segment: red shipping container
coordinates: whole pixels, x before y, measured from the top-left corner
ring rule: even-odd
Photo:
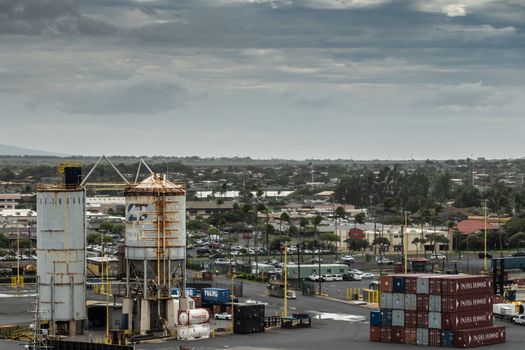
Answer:
[[[492,310],[492,306],[493,302],[491,294],[483,293],[482,294],[442,295],[441,300],[442,303],[441,308],[441,312],[459,312],[477,310]]]
[[[380,281],[380,291],[383,292],[392,292],[393,290],[393,276],[391,275],[382,275]]]
[[[416,345],[417,343],[417,328],[411,327],[405,327],[404,330],[404,343],[407,344],[411,344]]]
[[[404,279],[405,287],[404,285],[405,293],[414,293],[415,295],[417,288],[417,275],[412,275],[410,276],[406,276]]]
[[[418,312],[416,311],[405,311],[404,315],[405,327],[412,327],[417,328],[417,316]]]
[[[490,293],[492,290],[492,277],[488,276],[480,275],[454,275],[442,279],[442,294],[471,294]]]
[[[391,342],[392,338],[392,327],[388,326],[382,326],[381,329],[380,334],[381,342]]]
[[[428,312],[429,310],[429,295],[423,294],[417,294],[416,299],[416,305],[417,311],[422,312]]]
[[[437,295],[441,295],[442,291],[442,278],[440,277],[433,277],[429,278],[429,294]]]
[[[441,346],[441,330],[437,329],[429,329],[429,341],[428,345],[431,346]]]
[[[480,310],[475,310],[471,311],[453,313],[447,312],[441,313],[441,328],[444,329],[453,330],[469,328],[475,328],[489,326],[493,324],[493,315],[492,310],[488,311]]]
[[[370,326],[370,341],[374,341],[379,342],[381,341],[381,327]]]
[[[454,347],[469,348],[493,344],[504,343],[506,340],[506,331],[505,327],[501,326],[492,326],[488,327],[485,327],[460,330],[454,332]]]
[[[394,326],[396,327],[392,327],[391,340],[392,343],[400,343],[400,344],[404,343],[404,327],[400,327]]]
[[[429,320],[428,316],[428,312],[422,312],[418,311],[417,314],[417,328],[428,328]]]

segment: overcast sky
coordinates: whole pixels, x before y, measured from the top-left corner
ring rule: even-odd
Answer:
[[[525,0],[133,0],[0,0],[0,143],[70,154],[102,154],[200,156],[249,156],[257,158],[284,158],[407,159],[484,157],[523,157],[525,146]]]

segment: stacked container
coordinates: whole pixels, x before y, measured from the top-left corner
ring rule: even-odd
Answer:
[[[410,344],[452,347],[473,347],[505,342],[505,327],[498,327],[493,325],[493,318],[492,307],[493,302],[492,283],[490,276],[475,275],[457,275],[395,274],[381,277],[380,286],[381,293],[380,302],[380,311],[371,311],[370,324],[370,340],[375,341]]]

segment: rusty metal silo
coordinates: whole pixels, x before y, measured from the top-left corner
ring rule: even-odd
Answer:
[[[126,224],[125,247],[127,284],[126,289],[127,297],[124,301],[123,309],[124,319],[123,323],[128,325],[127,329],[135,333],[144,333],[157,330],[166,330],[167,324],[172,324],[169,303],[172,284],[183,287],[186,252],[186,232],[185,228],[186,194],[185,187],[168,181],[164,174],[153,174],[136,185],[131,186],[125,191],[126,209]]]

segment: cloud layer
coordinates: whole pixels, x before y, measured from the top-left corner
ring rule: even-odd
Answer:
[[[525,7],[522,2],[513,0],[405,0],[149,0],[0,0],[0,67],[2,118],[10,121],[5,142],[34,148],[43,142],[50,143],[45,148],[60,152],[67,142],[64,138],[42,137],[60,130],[82,130],[80,139],[91,140],[90,134],[124,133],[149,141],[142,145],[123,142],[116,145],[103,136],[84,149],[96,151],[111,148],[117,153],[168,153],[172,150],[201,155],[249,155],[261,157],[385,158],[409,156],[406,139],[421,141],[417,148],[419,158],[473,155],[516,156],[516,143],[486,146],[479,138],[505,123],[511,134],[523,131],[525,44]],[[457,146],[456,140],[439,144],[425,141],[437,133],[444,139],[462,136],[466,149]],[[143,129],[125,129],[145,121]],[[469,132],[473,124],[479,129],[475,137]],[[388,144],[388,153],[378,142]],[[85,152],[79,143],[75,152]],[[322,140],[316,147],[311,140]]]

